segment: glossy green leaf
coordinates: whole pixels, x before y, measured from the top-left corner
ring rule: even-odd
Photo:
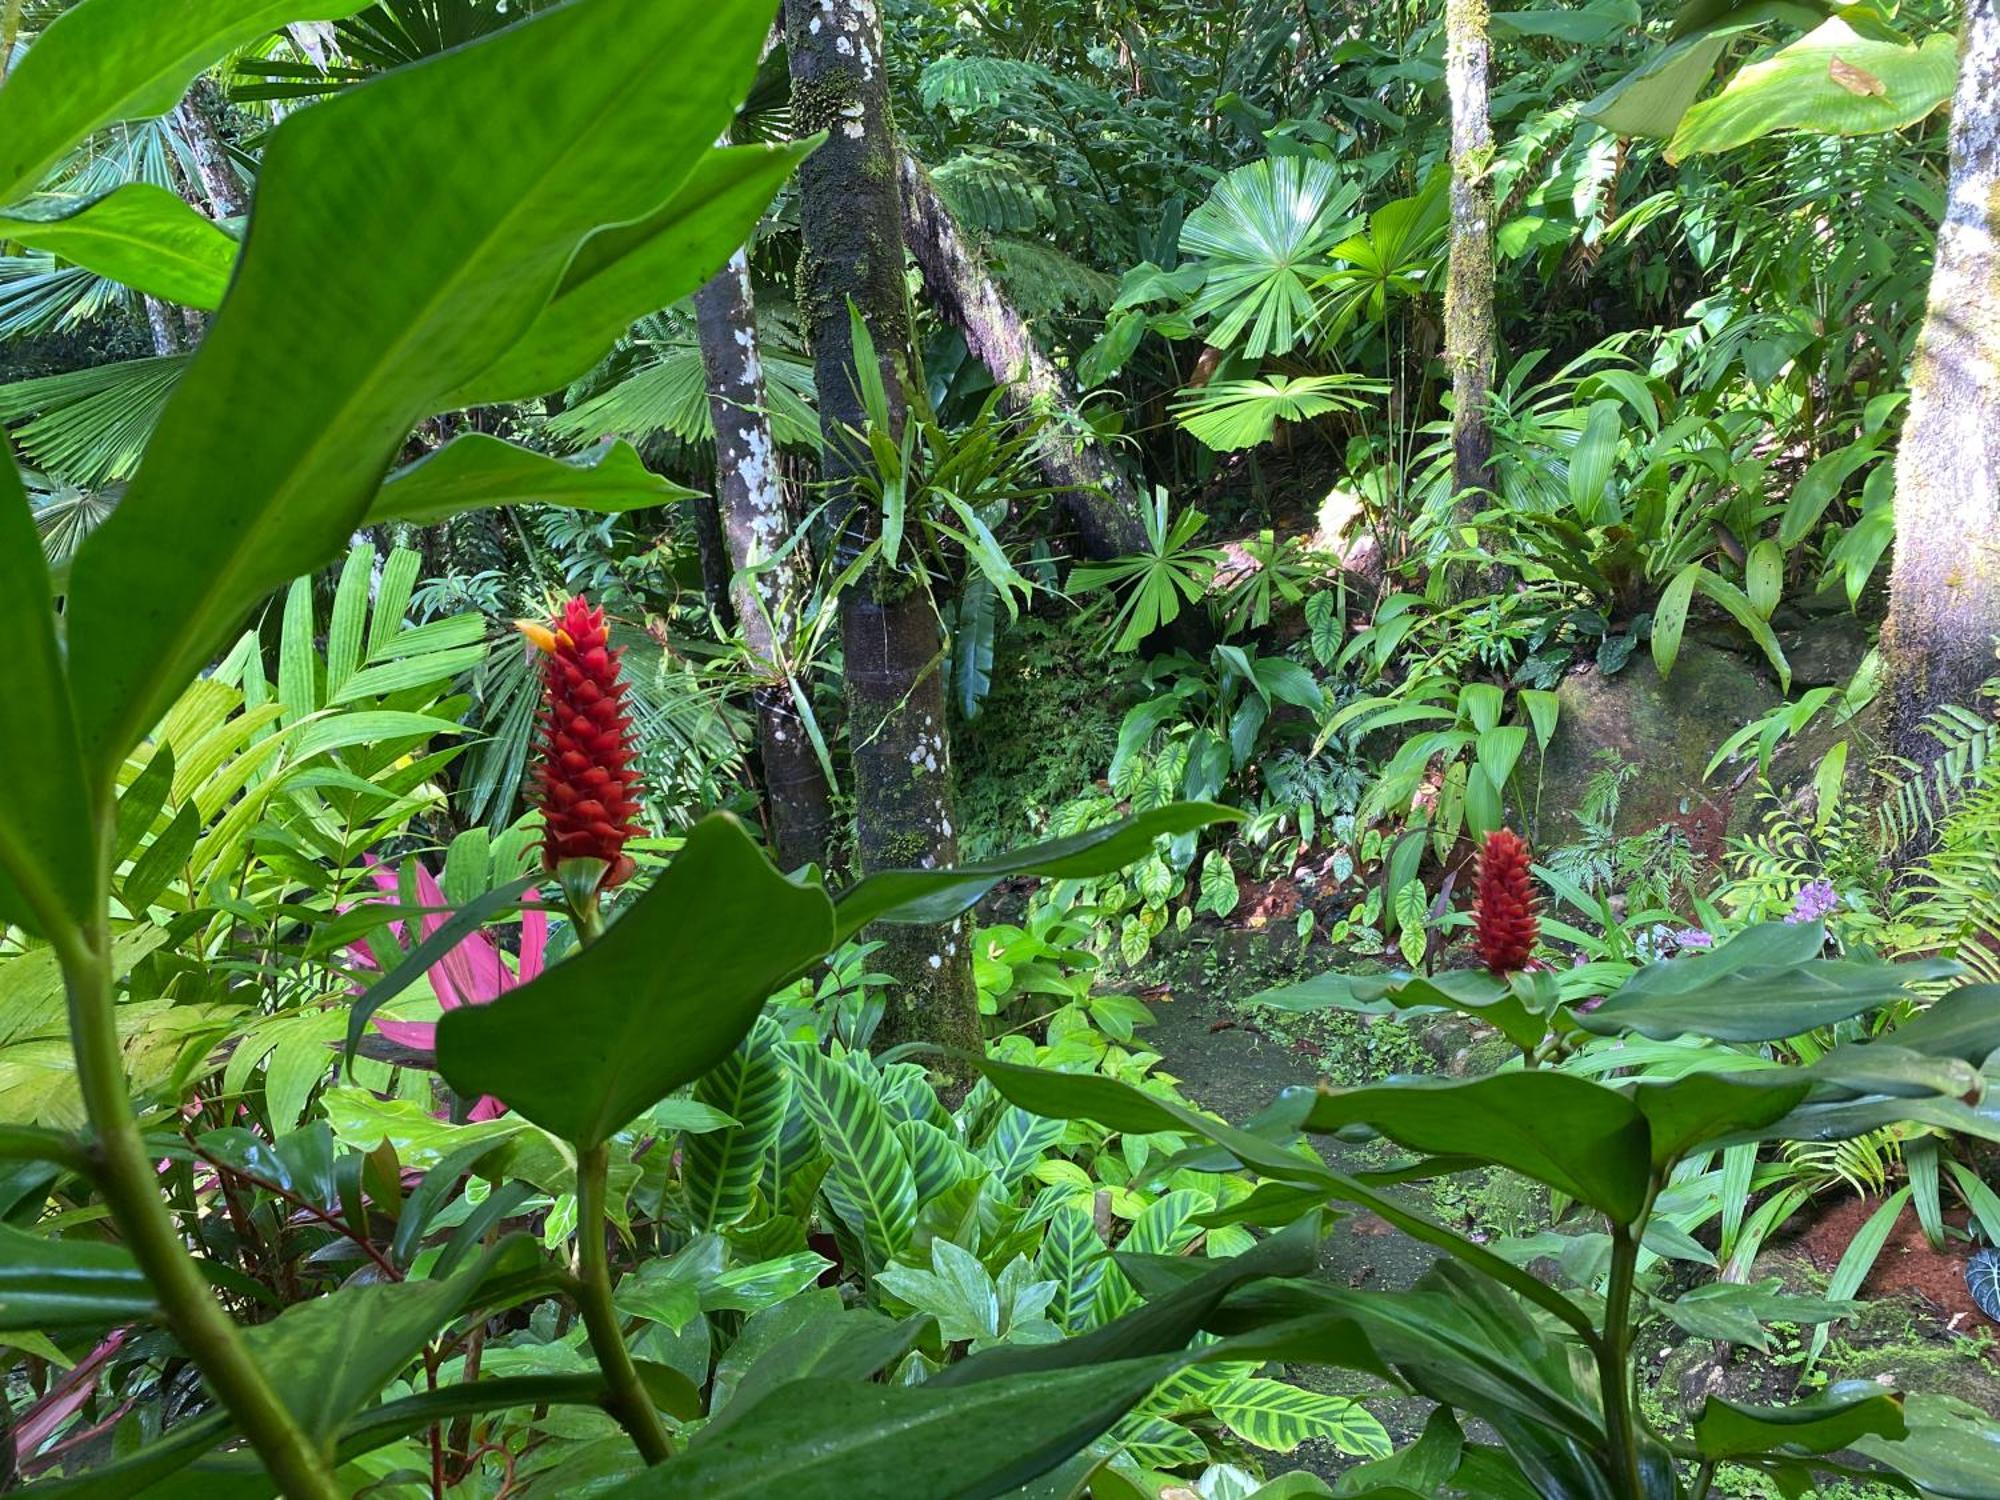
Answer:
[[[875,920],[921,925],[937,925],[965,911],[1002,880],[1027,874],[1052,878],[1087,878],[1113,873],[1149,855],[1157,838],[1192,832],[1215,823],[1241,821],[1240,812],[1209,803],[1190,802],[1170,804],[1084,833],[1042,843],[987,860],[946,870],[892,870],[869,875],[836,898],[837,940],[844,940]]]
[[[1907,985],[1948,975],[1956,966],[1929,961],[1893,965],[1871,960],[1823,960],[1815,957],[1824,934],[1817,924],[1771,924],[1747,930],[1715,950],[1691,953],[1647,966],[1596,1010],[1576,1018],[1585,1029],[1611,1036],[1630,1030],[1659,1041],[1690,1033],[1732,1043],[1773,1041],[1852,1018],[1904,996]]]
[[[1950,1500],[2000,1500],[2000,1424],[1990,1414],[1950,1396],[1911,1394],[1903,1403],[1907,1435],[1899,1441],[1875,1434],[1855,1439],[1853,1449],[1887,1466],[1921,1487],[1921,1493]]]
[[[1619,1224],[1632,1224],[1644,1210],[1652,1169],[1647,1128],[1640,1110],[1621,1092],[1568,1074],[1536,1071],[1498,1074],[1468,1081],[1424,1079],[1320,1092],[1306,1120],[1307,1129],[1326,1133],[1361,1124],[1410,1148],[1430,1154],[1471,1156],[1508,1167],[1597,1208]]]
[[[437,1036],[438,1068],[462,1097],[492,1094],[535,1123],[582,1147],[595,1146],[665,1096],[720,1063],[749,1031],[771,991],[833,946],[832,910],[823,892],[781,877],[734,819],[718,813],[696,825],[674,862],[595,944],[490,1004],[450,1010],[441,1019]]]
[[[727,1115],[734,1123],[724,1128],[685,1136],[682,1147],[682,1178],[690,1223],[703,1231],[735,1224],[751,1211],[765,1158],[780,1133],[791,1096],[790,1080],[778,1057],[779,1028],[761,1016],[747,1035],[717,1064],[696,1081],[693,1098]]]
[[[753,1315],[716,1365],[706,1432],[716,1433],[756,1407],[776,1387],[810,1377],[828,1382],[865,1381],[899,1361],[932,1326],[929,1317],[917,1316],[897,1322],[870,1308],[845,1306],[836,1288],[818,1288]]]
[[[365,517],[384,470],[413,424],[514,343],[541,311],[583,242],[600,226],[645,217],[672,194],[729,119],[763,43],[764,21],[746,12],[684,0],[576,0],[413,68],[394,72],[288,116],[269,140],[244,256],[227,300],[171,400],[123,502],[81,548],[72,570],[69,633],[86,763],[103,778],[265,592],[319,565]],[[341,334],[304,359],[272,330],[290,325],[305,305],[335,309]],[[667,54],[701,57],[698,70],[660,66]],[[467,170],[464,141],[481,141],[479,170]]]
[[[1668,159],[1726,151],[1782,129],[1848,137],[1899,130],[1924,118],[1950,98],[1957,74],[1957,39],[1949,32],[1935,33],[1918,45],[1860,33],[1837,15],[1770,57],[1740,68],[1718,96],[1690,107],[1669,144]]]
[[[355,1284],[291,1306],[274,1321],[246,1330],[245,1338],[276,1391],[311,1438],[327,1442],[463,1310],[487,1270],[489,1256],[448,1279]]]
[[[0,238],[52,253],[63,260],[138,291],[186,306],[212,311],[221,304],[239,249],[238,242],[174,193],[149,183],[133,182],[55,217],[0,216]]]
[[[487,368],[446,399],[446,406],[469,406],[521,400],[561,388],[588,372],[628,324],[693,292],[749,237],[773,196],[820,140],[816,137],[782,146],[734,146],[709,150],[697,160],[672,198],[646,216],[602,230],[583,243],[550,300],[516,341]]]
[[[90,819],[62,654],[57,642],[48,567],[11,452],[0,451],[0,633],[8,642],[6,686],[0,693],[0,742],[13,748],[6,775],[0,777],[0,919],[36,927],[65,919],[81,924],[90,914],[94,884]]]
[[[96,1241],[42,1238],[0,1223],[0,1328],[55,1330],[101,1328],[150,1318],[157,1311],[151,1290],[130,1254],[116,1245]]]
[[[154,0],[88,0],[58,15],[30,49],[0,92],[0,204],[11,203],[37,186],[43,174],[74,146],[106,124],[170,112],[199,73],[232,50],[290,22],[339,20],[364,8],[369,0],[180,0],[164,8]]]
[[[1602,128],[1623,135],[1669,139],[1701,91],[1713,80],[1715,65],[1733,36],[1762,27],[1781,26],[1803,29],[1816,25],[1823,12],[1788,0],[1765,0],[1761,3],[1726,7],[1718,19],[1713,8],[1705,9],[1697,21],[1691,8],[1661,48],[1579,110],[1579,114]]]
[[[1865,1435],[1899,1439],[1906,1431],[1901,1397],[1868,1380],[1840,1382],[1812,1399],[1784,1407],[1751,1406],[1711,1396],[1693,1423],[1693,1438],[1704,1459],[1722,1460],[1771,1451],[1832,1452],[1849,1446]]]
[[[1676,1161],[1699,1146],[1736,1132],[1757,1131],[1783,1117],[1811,1092],[1812,1082],[1788,1070],[1731,1074],[1694,1072],[1666,1081],[1631,1084],[1630,1096],[1648,1125],[1651,1159],[1663,1175]]]
[[[848,1500],[878,1492],[886,1474],[904,1494],[987,1500],[1006,1495],[1077,1451],[1137,1403],[1183,1357],[1163,1355],[1052,1373],[1037,1372],[955,1388],[799,1380],[778,1387],[712,1438],[607,1492],[615,1500],[792,1500]]]
[[[367,513],[370,524],[396,520],[430,525],[465,511],[517,504],[543,504],[611,513],[667,504],[697,493],[647,470],[630,443],[610,441],[574,458],[560,460],[481,433],[460,436],[441,449],[389,476]]]

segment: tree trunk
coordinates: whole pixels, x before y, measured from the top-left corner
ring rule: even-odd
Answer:
[[[905,415],[911,325],[903,279],[902,206],[879,20],[874,0],[785,0],[795,127],[800,135],[827,131],[827,140],[798,170],[803,253],[798,280],[803,321],[812,338],[823,439],[823,475],[833,490],[838,559],[845,565],[879,532],[880,515],[840,487],[861,461],[846,430],[864,426],[849,319],[850,302],[871,332],[895,428]],[[862,868],[947,865],[957,858],[939,617],[922,578],[877,568],[844,591],[840,603],[859,856]],[[896,979],[880,1037],[885,1045],[914,1040],[977,1051],[982,1035],[963,919],[939,928],[885,927],[874,965]],[[963,1064],[947,1058],[941,1066],[963,1079]]]
[[[1995,0],[1968,0],[1951,124],[1949,186],[1923,325],[1912,362],[1910,403],[1897,460],[1895,508],[1896,535],[1888,614],[1881,638],[1888,696],[1888,751],[1926,769],[1942,748],[1920,728],[1925,716],[1945,703],[1973,704],[1978,686],[1995,672],[1994,637],[2000,630],[2000,244],[2000,24]]]
[[[905,237],[934,310],[961,331],[971,352],[1007,390],[1007,407],[1016,413],[1036,408],[1052,418],[1037,448],[1037,461],[1048,484],[1061,489],[1088,556],[1100,560],[1144,550],[1146,539],[1137,490],[1077,413],[1077,397],[1068,379],[1039,348],[1030,329],[994,279],[976,248],[967,240],[921,164],[906,152],[900,158]]]
[[[1493,199],[1490,174],[1493,146],[1488,104],[1489,42],[1487,0],[1446,0],[1446,78],[1451,116],[1450,240],[1445,299],[1445,348],[1453,382],[1453,479],[1461,516],[1473,514],[1484,504],[1477,492],[1493,489],[1492,441],[1485,414],[1495,359]]]
[[[156,356],[165,356],[181,352],[183,345],[173,319],[173,313],[167,304],[151,296],[144,296],[142,300]]]
[[[239,218],[249,212],[250,198],[229,156],[223,133],[202,97],[203,85],[199,80],[174,110],[174,118],[187,145],[198,177],[215,218]]]
[[[708,507],[717,513],[732,570],[731,588],[737,625],[758,680],[752,694],[757,711],[771,845],[781,867],[790,870],[808,863],[825,865],[831,821],[830,791],[825,771],[794,703],[792,666],[800,605],[811,589],[811,571],[804,547],[794,549],[783,561],[753,575],[748,571],[781,550],[798,520],[788,508],[766,409],[766,392],[760,363],[748,258],[740,248],[725,268],[696,294],[695,303],[716,445],[716,496]]]

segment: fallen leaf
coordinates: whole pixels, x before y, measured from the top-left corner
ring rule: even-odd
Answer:
[[[1881,79],[1875,75],[1834,55],[1829,60],[1829,74],[1834,81],[1855,95],[1887,98],[1887,90]]]

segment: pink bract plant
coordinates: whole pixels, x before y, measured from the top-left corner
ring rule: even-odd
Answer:
[[[548,935],[548,915],[539,905],[523,904],[517,965],[510,968],[497,942],[485,932],[473,931],[428,970],[428,979],[442,1010],[486,1003],[543,973]],[[420,860],[412,860],[418,901],[425,909],[416,941],[427,939],[449,920],[452,912],[436,880]],[[376,1031],[393,1044],[429,1054],[435,1050],[436,1022],[397,1021],[377,1014],[371,1021]],[[487,1095],[475,1102],[468,1117],[475,1121],[493,1119],[507,1112],[505,1104]],[[379,971],[383,964],[365,941],[350,945],[349,953],[359,968]],[[377,888],[394,898],[401,886],[395,873],[377,864],[370,874]],[[399,942],[404,941],[404,925],[399,920],[388,925]],[[537,899],[531,891],[523,903]]]

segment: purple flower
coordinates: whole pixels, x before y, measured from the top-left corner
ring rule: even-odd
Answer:
[[[1704,930],[1699,928],[1686,928],[1673,933],[1671,939],[1678,949],[1708,949],[1714,947],[1714,938]]]
[[[1819,878],[1802,887],[1796,894],[1791,913],[1784,919],[1786,923],[1795,925],[1820,921],[1833,912],[1839,904],[1838,895],[1830,881],[1824,878]]]

